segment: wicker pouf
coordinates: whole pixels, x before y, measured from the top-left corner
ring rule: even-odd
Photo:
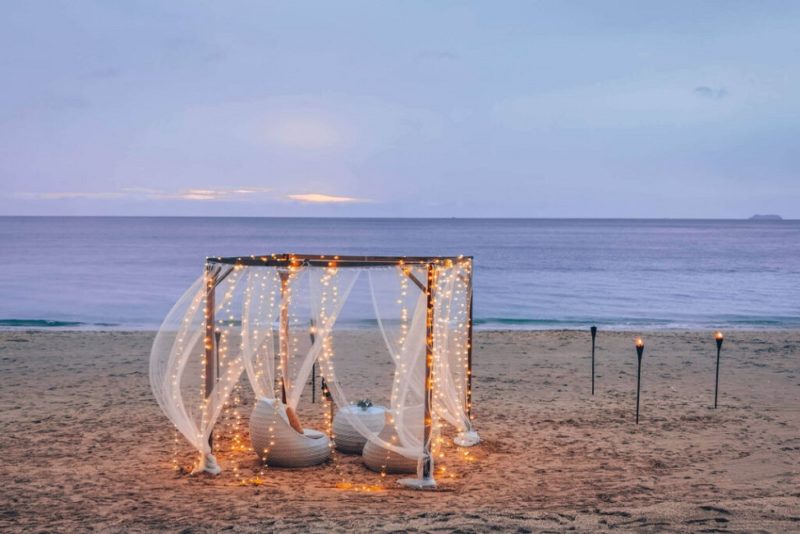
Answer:
[[[401,455],[383,448],[369,441],[364,447],[362,455],[365,465],[371,470],[377,472],[384,471],[389,474],[412,473],[416,473],[417,469],[418,461]],[[388,443],[392,443],[393,439],[396,435],[392,426],[387,424],[380,433],[379,437]]]
[[[280,402],[271,399],[261,398],[256,403],[250,419],[250,429],[252,445],[261,459],[271,466],[284,467],[305,467],[317,465],[327,460],[330,454],[329,438],[324,434],[311,429],[305,429],[303,434],[298,433],[289,425],[284,406]]]
[[[371,406],[365,409],[355,405],[350,405],[340,409],[335,415],[333,425],[333,430],[335,438],[335,445],[338,450],[344,453],[357,454],[361,454],[366,443],[367,439],[358,432],[348,421],[348,417],[358,417],[361,422],[370,430],[376,433],[380,432],[384,425],[385,421],[385,408],[381,406]],[[348,416],[342,413],[347,412]]]

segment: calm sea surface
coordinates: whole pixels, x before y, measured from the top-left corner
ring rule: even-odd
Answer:
[[[201,273],[205,256],[262,254],[277,252],[389,255],[473,255],[475,259],[475,316],[479,328],[575,328],[594,324],[609,328],[800,328],[800,221],[594,220],[345,219],[0,217],[0,327],[155,328],[184,289]]]

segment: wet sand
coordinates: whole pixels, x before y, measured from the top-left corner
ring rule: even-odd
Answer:
[[[476,426],[484,441],[468,455],[448,444],[437,472],[439,490],[423,493],[398,487],[395,476],[382,477],[363,468],[358,457],[337,454],[328,465],[300,470],[261,468],[250,451],[231,450],[231,436],[236,432],[235,409],[247,417],[253,400],[242,387],[240,405],[227,410],[220,423],[219,458],[225,470],[219,477],[185,475],[172,467],[189,468],[195,456],[182,438],[175,442],[175,432],[152,398],[146,371],[152,332],[1,332],[0,346],[0,531],[118,531],[241,532],[280,530],[284,532],[379,531],[633,531],[800,531],[800,331],[729,332],[723,349],[720,408],[712,410],[715,351],[710,332],[646,332],[640,426],[634,424],[636,364],[632,333],[602,333],[598,336],[596,396],[590,396],[589,332],[550,331],[546,332],[480,332],[476,334],[474,398]],[[376,333],[350,333],[338,340],[337,353],[376,362],[357,375],[367,388],[372,372],[388,369],[381,341]],[[308,426],[322,426],[322,406],[310,404],[308,394],[299,411]],[[246,423],[239,427],[246,445]]]

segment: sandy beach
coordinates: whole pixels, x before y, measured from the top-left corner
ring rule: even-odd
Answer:
[[[437,492],[420,492],[398,488],[395,476],[382,477],[363,468],[358,457],[338,455],[326,465],[302,470],[262,469],[251,452],[230,450],[230,439],[222,439],[219,455],[225,471],[219,477],[189,476],[172,467],[189,468],[195,457],[189,446],[176,435],[153,398],[146,375],[152,332],[0,332],[0,531],[113,531],[242,532],[279,530],[283,532],[380,531],[599,531],[800,531],[800,331],[727,332],[722,358],[720,407],[712,411],[715,351],[711,332],[640,332],[647,342],[643,364],[641,424],[634,424],[636,362],[632,332],[599,332],[597,354],[597,394],[590,396],[590,339],[587,331],[477,332],[475,349],[475,423],[484,441],[466,455],[447,445],[448,456],[439,464]],[[383,343],[374,332],[347,333],[336,349],[351,358],[369,357],[377,374],[390,364],[382,357]],[[305,399],[299,412],[309,425],[321,425],[322,409]],[[220,423],[220,433],[231,434],[236,427],[229,412]],[[242,390],[240,412],[248,415],[253,399]]]

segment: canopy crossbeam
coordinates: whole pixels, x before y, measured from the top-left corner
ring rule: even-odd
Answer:
[[[206,264],[224,264],[228,265],[278,267],[285,266],[309,266],[324,267],[328,266],[345,267],[374,267],[398,265],[433,265],[464,262],[472,262],[472,256],[438,257],[404,256],[368,256],[318,255],[296,254],[288,253],[284,254],[257,255],[234,257],[206,257]]]

